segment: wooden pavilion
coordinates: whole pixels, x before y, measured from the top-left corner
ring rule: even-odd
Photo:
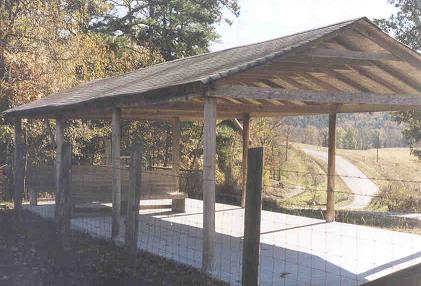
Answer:
[[[335,129],[337,113],[352,112],[399,111],[421,109],[421,55],[387,35],[365,17],[268,41],[162,63],[119,76],[92,81],[62,92],[5,111],[6,117],[15,123],[16,149],[15,201],[20,204],[23,182],[21,118],[55,119],[57,123],[57,158],[63,145],[63,119],[99,119],[112,120],[113,216],[119,216],[121,180],[118,170],[120,163],[120,120],[165,120],[176,122],[190,120],[204,120],[203,211],[203,249],[202,264],[204,270],[209,271],[213,268],[214,254],[215,214],[215,183],[216,119],[239,119],[244,123],[243,181],[247,172],[248,125],[251,117],[275,117],[329,113],[329,154],[326,221],[334,221],[335,157]],[[175,143],[175,152],[179,150]]]

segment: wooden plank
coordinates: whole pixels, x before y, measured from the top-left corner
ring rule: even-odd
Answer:
[[[312,57],[329,58],[333,58],[353,60],[357,60],[380,61],[400,61],[400,59],[388,53],[376,53],[364,51],[356,51],[346,50],[334,49],[318,48],[314,48],[309,50],[306,54]]]
[[[297,75],[301,76],[311,82],[312,82],[317,85],[326,90],[328,90],[339,91],[340,89],[333,85],[315,76],[308,73],[300,73]]]
[[[389,65],[384,63],[377,63],[376,66],[385,72],[388,73],[395,78],[403,82],[416,90],[421,93],[421,83],[408,76],[404,73],[398,71]]]
[[[363,85],[348,77],[346,75],[334,70],[332,70],[328,72],[329,75],[345,83],[358,91],[369,92],[371,92],[371,90]]]
[[[387,73],[396,79],[403,82],[413,88],[421,92],[421,84],[415,80],[405,74],[398,71],[394,68],[389,65],[390,64],[379,62],[377,62],[374,64],[384,72]],[[337,38],[336,41],[345,47],[354,50],[359,51],[363,51],[363,48],[358,45],[358,44],[351,41],[347,38],[342,36]],[[407,62],[410,64],[414,62],[415,61],[414,60]],[[369,39],[371,42],[372,40],[368,38],[365,39]],[[362,35],[360,36],[364,37],[366,36]],[[374,42],[372,43],[378,43],[376,42],[372,41]],[[419,62],[419,60],[415,60],[417,61]]]
[[[405,61],[409,64],[418,69],[421,69],[421,56],[413,50],[397,41],[391,37],[385,34],[380,32],[375,28],[371,26],[367,23],[359,23],[354,29],[354,30],[377,44],[394,55],[395,55]]]
[[[248,166],[250,171],[247,177],[247,190],[245,210],[244,233],[242,272],[242,286],[252,286],[259,285],[259,273],[260,251],[260,226],[262,202],[263,176],[263,168],[264,164],[263,160],[263,147],[253,148],[248,150]]]
[[[205,99],[203,120],[204,122],[203,137],[204,151],[203,174],[203,238],[202,261],[202,270],[206,272],[211,273],[215,265],[214,257],[215,223],[215,190],[216,150],[216,102],[215,98],[207,96]]]
[[[285,101],[293,101],[293,100],[312,103],[325,104],[368,104],[375,105],[396,106],[421,107],[421,96],[409,94],[399,94],[399,97],[395,94],[382,94],[370,92],[360,92],[356,93],[352,92],[326,91],[296,90],[242,86],[232,85],[234,86],[217,86],[212,92],[211,96],[222,97],[230,96],[239,99],[246,98],[259,99],[257,100],[273,99]]]
[[[364,68],[365,67],[355,66],[354,65],[350,67],[360,74],[381,85],[385,87],[390,90],[390,91],[395,92],[398,94],[404,93],[404,91],[397,87],[392,83],[385,80],[376,74]]]
[[[14,163],[15,168],[14,181],[14,188],[13,195],[14,209],[18,215],[22,208],[22,195],[24,191],[24,179],[25,175],[24,162],[24,155],[22,133],[22,121],[20,118],[15,121],[14,128],[15,135]]]
[[[329,135],[328,142],[329,140],[328,151],[328,171],[327,194],[327,204],[325,216],[326,222],[333,222],[335,219],[335,202],[334,193],[335,189],[336,167],[336,113],[329,113]]]
[[[250,114],[246,114],[243,119],[242,144],[242,192],[241,205],[244,209],[246,201],[246,195],[247,175],[247,163],[248,157],[249,141],[250,137],[249,133],[250,125]]]
[[[142,190],[141,171],[141,160],[143,152],[141,145],[134,145],[131,150],[130,163],[130,179],[128,195],[128,203],[126,224],[125,243],[128,254],[128,285],[135,285],[137,253],[138,231],[139,202],[140,198],[140,193]]]
[[[118,235],[120,231],[121,219],[121,174],[120,151],[121,129],[121,110],[118,108],[114,108],[112,115],[112,239],[115,239]]]
[[[173,171],[172,175],[174,176],[175,185],[177,189],[173,191],[178,192],[179,190],[179,186],[180,182],[179,178],[180,174],[180,152],[181,128],[179,119],[175,118],[173,122],[172,135],[172,157]],[[185,212],[185,198],[181,199],[172,199],[172,210],[175,212]]]

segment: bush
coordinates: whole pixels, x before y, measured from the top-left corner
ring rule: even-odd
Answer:
[[[416,212],[420,211],[420,194],[419,190],[416,186],[406,183],[394,182],[385,187],[381,188],[380,196],[376,198],[373,202],[376,205],[383,206],[387,207],[388,211],[407,212]]]

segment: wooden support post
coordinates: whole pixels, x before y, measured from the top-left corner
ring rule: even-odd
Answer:
[[[172,136],[172,156],[173,174],[175,177],[177,189],[174,191],[179,192],[179,188],[180,180],[179,182],[180,170],[180,143],[181,135],[180,122],[178,118],[176,118],[173,123]],[[185,199],[172,199],[172,210],[175,212],[185,212]]]
[[[249,142],[250,138],[249,137],[250,119],[250,115],[246,114],[243,120],[242,144],[243,149],[242,158],[242,192],[241,205],[244,209],[246,200],[247,172],[247,167]]]
[[[58,204],[59,206],[61,192],[60,191],[60,183],[59,185],[60,180],[61,162],[63,146],[64,142],[64,129],[65,125],[64,120],[60,119],[56,119],[56,124],[55,137],[56,147],[55,168],[56,193],[55,194],[55,218],[57,223],[59,219],[58,208]]]
[[[326,212],[325,216],[326,222],[333,222],[335,219],[335,202],[334,193],[335,189],[336,167],[336,113],[330,113],[329,118],[329,129],[328,160],[328,171],[327,194],[327,203]]]
[[[263,176],[263,147],[253,148],[248,150],[248,164],[249,172],[247,178],[247,190],[245,210],[244,235],[242,269],[242,286],[254,286],[259,284],[259,271],[260,249],[260,226],[262,202]]]
[[[70,234],[70,224],[72,207],[71,196],[71,181],[72,159],[71,161],[72,153],[72,147],[69,143],[64,143],[61,150],[60,159],[58,178],[58,188],[56,196],[56,206],[57,222],[57,226],[59,238],[59,245],[63,248]]]
[[[128,202],[126,224],[125,242],[128,253],[128,270],[129,274],[128,285],[135,285],[137,252],[138,230],[138,226],[139,204],[141,188],[141,169],[142,147],[140,144],[132,147],[130,159],[129,182]]]
[[[203,134],[204,154],[203,179],[203,238],[202,261],[202,270],[206,272],[211,272],[214,268],[214,247],[215,225],[215,181],[216,159],[216,99],[211,97],[205,97],[204,110],[204,130]]]
[[[121,110],[118,108],[113,108],[112,119],[112,233],[111,235],[113,240],[119,235],[121,227],[121,175],[120,152],[121,126]]]
[[[15,168],[14,181],[14,187],[13,196],[14,206],[14,210],[18,212],[22,209],[22,195],[24,191],[24,160],[23,155],[24,157],[22,134],[22,120],[18,118],[15,122],[14,131],[15,129],[15,138],[14,161]]]

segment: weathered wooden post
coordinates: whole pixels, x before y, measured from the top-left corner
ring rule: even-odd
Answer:
[[[173,123],[172,134],[172,150],[173,170],[173,174],[175,178],[177,189],[178,192],[180,183],[179,179],[180,173],[180,140],[181,135],[180,122],[178,118],[176,118]],[[172,202],[172,210],[176,212],[184,212],[185,210],[185,199],[173,199]]]
[[[133,146],[131,151],[130,162],[129,184],[127,213],[126,224],[125,242],[128,253],[128,268],[129,272],[128,285],[135,285],[137,252],[138,230],[138,226],[139,204],[141,188],[141,167],[142,149],[142,145],[138,144]]]
[[[259,284],[259,272],[260,250],[260,226],[262,202],[263,176],[263,153],[264,151],[262,146],[258,148],[253,148],[248,150],[248,162],[247,191],[245,209],[244,234],[242,268],[242,286],[254,286]]]
[[[242,142],[242,192],[241,205],[244,209],[245,205],[246,198],[247,174],[247,163],[248,159],[247,158],[248,154],[249,142],[250,138],[249,137],[250,119],[250,115],[246,114],[243,119],[243,123]]]
[[[71,192],[71,183],[72,159],[71,161],[72,153],[72,146],[67,143],[63,143],[62,150],[60,160],[59,172],[58,177],[58,197],[58,202],[56,203],[57,223],[58,232],[59,238],[59,244],[62,248],[70,235],[71,211],[72,211]]]
[[[120,152],[121,123],[121,110],[118,108],[113,108],[112,119],[112,231],[111,236],[114,240],[119,234],[121,226],[120,227],[121,221],[121,175]]]
[[[55,169],[56,192],[55,195],[55,221],[58,222],[59,220],[59,216],[58,212],[60,200],[61,193],[60,184],[60,175],[62,166],[61,165],[62,155],[62,151],[64,143],[64,133],[65,123],[63,119],[56,119],[56,123],[55,138],[56,146]]]
[[[20,118],[15,121],[14,129],[15,131],[15,138],[14,161],[15,168],[14,181],[14,189],[13,193],[14,209],[17,213],[21,210],[22,206],[22,195],[24,191],[24,160],[23,155],[24,157],[22,134],[22,121]]]
[[[329,113],[329,129],[328,160],[328,171],[327,194],[327,201],[326,212],[325,216],[326,222],[333,222],[335,219],[335,202],[334,193],[335,189],[336,167],[336,113]]]
[[[204,154],[203,177],[203,238],[202,261],[202,270],[206,272],[212,272],[214,268],[214,248],[215,226],[215,185],[216,151],[216,99],[212,97],[206,96],[204,106],[204,130],[203,134]]]

